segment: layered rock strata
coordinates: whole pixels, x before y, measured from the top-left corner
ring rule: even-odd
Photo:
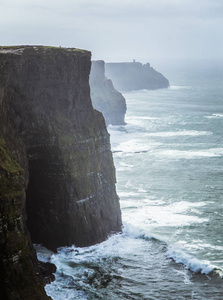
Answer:
[[[36,300],[43,299],[52,299],[46,296],[43,286],[42,278],[39,273],[37,259],[28,233],[25,224],[25,189],[27,185],[27,173],[24,171],[26,163],[26,157],[24,154],[24,148],[21,141],[19,150],[14,146],[18,147],[18,143],[7,139],[7,143],[2,134],[3,129],[1,126],[0,149],[0,300],[25,300],[32,299]],[[3,117],[4,109],[1,97],[1,118]],[[19,160],[24,169],[15,161],[15,157]],[[12,150],[8,148],[8,144]]]
[[[149,63],[144,65],[138,62],[130,62],[128,63],[125,62],[121,63],[105,63],[105,72],[106,76],[112,80],[114,84],[115,88],[121,91],[128,91],[146,89],[150,90],[155,89],[165,88],[169,87],[169,82],[163,75],[152,68]]]
[[[27,227],[30,233],[32,242],[39,243],[53,250],[60,246],[68,245],[87,246],[104,240],[110,234],[121,230],[121,216],[118,197],[115,188],[115,171],[110,146],[109,137],[102,114],[93,109],[90,98],[89,77],[91,63],[90,58],[90,52],[76,49],[70,49],[46,47],[22,46],[20,47],[0,47],[0,56],[0,160],[1,191],[0,208],[0,262],[1,268],[0,283],[1,299],[48,299],[41,284],[35,252],[31,243]]]
[[[95,109],[96,109],[102,113],[105,119],[107,125],[111,124],[114,125],[125,125],[126,102],[125,99],[120,92],[117,91],[114,87],[112,81],[105,76],[105,65],[104,61],[100,60],[101,61],[92,61],[91,71],[90,76],[90,83],[92,103]]]

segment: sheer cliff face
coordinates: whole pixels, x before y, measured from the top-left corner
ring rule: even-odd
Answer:
[[[105,63],[105,72],[107,77],[112,79],[115,87],[116,88],[121,91],[130,91],[135,90],[146,89],[150,90],[155,89],[165,88],[169,87],[169,83],[167,79],[163,75],[152,68],[149,63],[144,65],[138,62],[134,62],[130,63]]]
[[[53,250],[60,246],[74,244],[78,246],[85,246],[102,241],[111,233],[121,230],[121,216],[118,197],[115,188],[115,173],[110,146],[109,136],[101,113],[94,110],[91,103],[89,86],[90,58],[90,52],[73,49],[39,47],[1,47],[0,52],[0,109],[1,119],[0,123],[1,143],[1,179],[4,178],[1,194],[0,221],[0,238],[1,254],[1,263],[14,264],[13,255],[11,260],[3,259],[8,255],[12,240],[8,232],[9,228],[14,234],[14,255],[21,253],[16,258],[22,269],[24,254],[35,262],[25,224],[25,219],[27,214],[27,225],[33,242],[40,243]],[[11,196],[10,183],[15,191]],[[26,191],[26,208],[25,205],[25,189]],[[11,168],[11,164],[17,167]]]
[[[105,119],[107,125],[111,124],[114,125],[124,125],[126,121],[124,121],[126,110],[126,103],[125,99],[120,92],[115,89],[111,80],[106,78],[105,73],[105,65],[104,61],[92,61],[90,77],[90,82],[92,103],[95,109],[96,109],[102,113]]]
[[[39,274],[37,259],[24,223],[25,189],[26,185],[25,180],[24,171],[18,164],[13,157],[12,153],[7,146],[5,140],[2,136],[2,128],[1,126],[0,149],[0,299],[18,300],[41,299],[52,299],[46,296]],[[20,149],[14,150],[13,152],[18,157],[24,155],[24,150],[22,143],[20,143]],[[12,150],[15,144],[13,141],[10,145]],[[26,159],[25,155],[22,162],[26,163]],[[1,101],[1,119],[2,117],[2,103]]]

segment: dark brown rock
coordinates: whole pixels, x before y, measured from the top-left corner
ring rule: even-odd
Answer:
[[[25,204],[25,199],[26,175],[23,169],[18,165],[13,157],[12,153],[7,146],[4,138],[0,137],[0,300],[12,300],[16,299],[25,300],[31,300],[29,299],[39,300],[52,299],[46,296],[39,273],[36,255],[24,222],[25,216],[24,208]],[[21,154],[23,153],[22,143],[20,143],[21,148],[16,150],[16,156],[21,158]],[[8,143],[13,149],[13,143]],[[26,160],[25,156],[22,160]]]
[[[43,284],[44,285],[49,284],[55,280],[55,276],[54,273],[56,273],[56,268],[55,264],[49,262],[45,262],[39,261],[38,264],[41,277]]]

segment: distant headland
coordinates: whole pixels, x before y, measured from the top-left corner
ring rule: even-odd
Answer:
[[[145,64],[138,62],[133,61],[133,62],[109,63],[105,63],[105,73],[108,78],[112,80],[115,88],[120,91],[128,91],[146,89],[151,90],[155,89],[168,88],[169,86],[169,82],[162,74],[158,72],[153,68],[151,67],[149,63]]]

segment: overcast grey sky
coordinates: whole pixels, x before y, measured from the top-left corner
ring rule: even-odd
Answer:
[[[82,48],[92,51],[92,59],[102,59],[106,61],[130,61],[134,59],[144,62],[160,59],[191,58],[223,58],[223,0],[95,0],[0,0],[0,45],[35,44]]]

